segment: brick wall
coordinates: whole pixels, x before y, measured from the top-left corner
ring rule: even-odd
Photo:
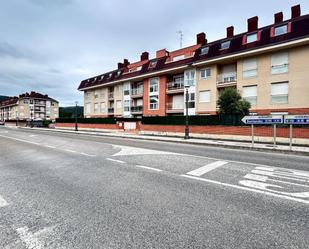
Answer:
[[[226,135],[234,135],[247,136],[251,136],[251,126],[190,126],[190,132],[193,133],[207,134]],[[172,132],[175,133],[183,133],[185,126],[163,125],[142,125],[140,129],[143,131]],[[266,127],[255,127],[254,130],[255,136],[272,137],[273,135],[273,131],[272,127],[264,126]],[[309,128],[293,128],[293,138],[305,138],[309,139]],[[289,128],[277,128],[277,137],[284,137],[289,138]]]
[[[119,124],[78,124],[78,127],[84,129],[120,129],[118,125]],[[75,123],[57,123],[56,126],[56,128],[75,128]]]

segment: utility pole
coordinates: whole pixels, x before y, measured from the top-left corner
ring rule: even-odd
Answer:
[[[182,48],[183,44],[183,33],[181,30],[177,31],[177,33],[178,33],[180,37],[179,36],[180,42],[180,48]]]

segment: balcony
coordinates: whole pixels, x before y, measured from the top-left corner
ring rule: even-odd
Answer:
[[[166,93],[169,94],[180,93],[184,92],[184,82],[170,82],[168,83],[167,84]]]
[[[237,82],[237,75],[235,71],[234,73],[224,74],[219,74],[217,78],[217,87],[222,87],[235,86]]]
[[[169,113],[184,113],[184,103],[167,103],[166,106],[166,112]]]
[[[139,98],[143,97],[143,88],[133,88],[131,91],[131,97],[134,98]]]
[[[108,98],[109,100],[113,100],[114,98],[114,92],[109,92],[108,94]]]
[[[131,109],[131,113],[134,114],[142,114],[143,108],[143,106],[132,106]]]
[[[114,109],[115,108],[112,107],[108,108],[108,114],[114,114]]]

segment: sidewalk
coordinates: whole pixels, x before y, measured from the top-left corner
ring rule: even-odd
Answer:
[[[65,133],[91,135],[97,136],[114,137],[126,138],[135,139],[156,141],[169,142],[188,144],[204,145],[211,146],[216,146],[220,147],[242,149],[259,151],[272,152],[276,152],[290,154],[297,154],[309,156],[309,146],[293,146],[291,151],[289,145],[278,145],[274,147],[272,144],[260,143],[255,143],[253,148],[251,143],[249,142],[230,141],[205,139],[191,138],[189,140],[179,137],[172,137],[152,135],[144,135],[120,132],[110,131],[112,130],[106,130],[101,132],[93,131],[77,131],[65,129],[57,129],[35,128],[31,128],[23,127],[20,129],[31,129]]]

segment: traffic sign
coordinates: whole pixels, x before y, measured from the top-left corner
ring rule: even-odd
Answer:
[[[246,124],[257,125],[274,124],[282,124],[283,122],[283,116],[281,115],[265,115],[263,116],[245,116],[242,120],[242,122]]]
[[[287,124],[309,124],[309,115],[285,115],[284,119],[284,123]]]

